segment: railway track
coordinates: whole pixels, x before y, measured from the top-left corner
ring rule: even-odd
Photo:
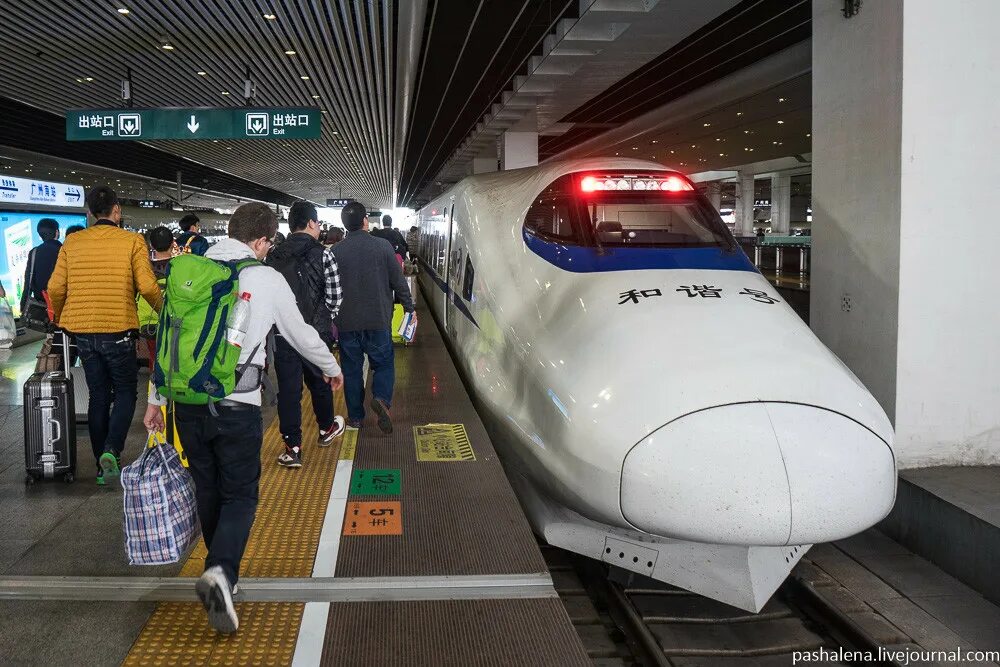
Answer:
[[[556,587],[595,665],[602,667],[647,666],[651,667],[754,666],[791,665],[794,652],[824,650],[836,652],[838,648],[877,654],[878,644],[852,622],[814,593],[811,587],[791,577],[760,613],[754,614],[640,576],[609,568],[605,564],[548,546],[542,547]],[[819,664],[834,665],[846,663],[827,661]]]

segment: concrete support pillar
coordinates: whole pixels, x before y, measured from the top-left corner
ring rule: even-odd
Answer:
[[[480,157],[474,158],[471,164],[471,174],[478,174],[494,172],[498,171],[499,162],[496,156],[490,157]]]
[[[994,0],[963,0],[959,12],[954,4],[914,0],[883,0],[864,4],[856,17],[844,19],[839,2],[813,2],[812,120],[813,212],[811,324],[816,333],[871,389],[895,424],[897,459],[903,467],[940,464],[1000,464],[1000,354],[995,353],[1000,323],[1000,305],[989,294],[1000,278],[994,250],[1000,245],[1000,229],[986,212],[995,208],[995,157],[1000,147],[996,116],[996,91],[1000,89],[1000,42],[994,35],[1000,20],[1000,4]]]
[[[776,235],[788,235],[790,231],[791,197],[791,176],[778,174],[771,177],[771,225],[772,233]]]
[[[714,181],[706,184],[706,195],[712,205],[716,211],[719,211],[721,207],[721,201],[722,195],[721,188],[722,184],[718,181]]]
[[[501,171],[533,166],[538,165],[538,132],[522,132],[508,131],[503,133],[499,142]]]
[[[735,236],[740,237],[754,236],[754,212],[755,188],[754,173],[741,170],[738,175],[736,191],[736,200],[734,213],[735,223]]]

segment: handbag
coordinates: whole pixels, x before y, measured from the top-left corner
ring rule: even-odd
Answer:
[[[162,433],[153,432],[148,435],[147,445],[142,454],[135,462],[122,468],[120,477],[123,493],[125,547],[130,565],[158,565],[176,563],[184,556],[199,537],[194,481],[190,474],[183,465],[176,449],[166,444]]]
[[[0,348],[8,348],[12,347],[17,335],[16,325],[12,310],[6,299],[0,299]]]
[[[56,372],[63,370],[63,356],[61,351],[56,351],[54,346],[53,335],[49,333],[46,337],[36,358],[35,373]]]

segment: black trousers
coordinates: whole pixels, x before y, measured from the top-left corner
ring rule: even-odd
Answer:
[[[263,432],[260,407],[248,405],[215,405],[218,416],[211,415],[208,407],[177,404],[175,408],[177,429],[189,463],[189,468],[195,483],[199,517],[208,552],[205,567],[221,566],[231,584],[235,585],[238,579],[240,565],[255,517],[258,500],[261,469],[260,454]]]
[[[311,394],[313,410],[319,429],[329,429],[334,422],[333,394],[320,369],[300,356],[281,335],[275,337],[275,368],[278,384],[278,410],[280,431],[286,445],[290,447],[302,446],[302,401],[303,379]]]

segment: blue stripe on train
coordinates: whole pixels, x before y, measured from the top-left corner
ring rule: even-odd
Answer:
[[[531,251],[548,262],[566,271],[581,273],[655,269],[700,269],[757,272],[756,268],[741,249],[727,250],[716,247],[680,247],[676,248],[624,247],[607,247],[600,253],[596,247],[570,246],[545,240],[523,231],[524,242]]]
[[[474,325],[479,328],[478,322],[477,322],[463,299],[456,293],[449,286],[430,266],[422,257],[418,257],[418,261],[432,280],[444,294],[446,301],[450,298],[458,310]]]

